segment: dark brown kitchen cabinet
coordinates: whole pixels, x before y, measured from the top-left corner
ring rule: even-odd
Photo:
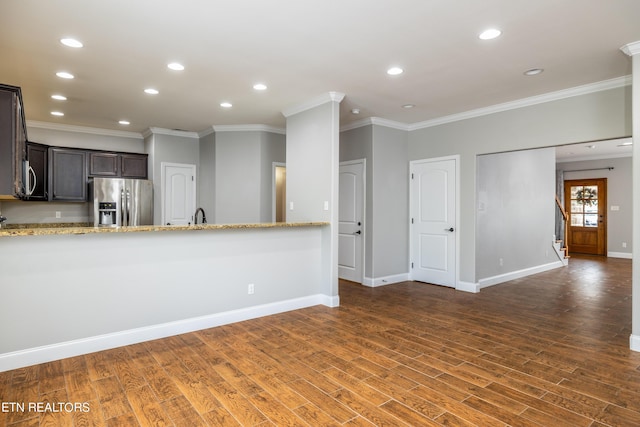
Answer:
[[[88,175],[91,177],[120,177],[120,157],[118,153],[100,152],[88,152],[88,160],[89,170]]]
[[[21,91],[19,87],[0,84],[0,199],[12,199],[24,197],[24,163],[26,152],[26,141],[27,137]]]
[[[83,202],[87,200],[87,156],[85,151],[76,149],[71,149],[54,147],[49,149],[49,201],[58,201]]]
[[[121,176],[124,178],[133,178],[146,179],[148,175],[147,165],[148,161],[148,156],[145,154],[136,154],[120,153],[121,163]]]
[[[31,142],[27,142],[27,156],[28,166],[25,164],[26,169],[25,174],[25,200],[34,201],[44,201],[48,200],[48,178],[47,174],[48,168],[48,146]]]

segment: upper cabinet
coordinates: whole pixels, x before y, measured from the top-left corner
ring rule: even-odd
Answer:
[[[121,176],[124,178],[132,178],[147,179],[148,173],[148,156],[145,154],[137,154],[124,153],[120,154],[121,164]]]
[[[0,199],[11,199],[23,197],[25,192],[23,181],[24,177],[24,169],[23,164],[26,153],[26,127],[21,92],[19,87],[0,84]]]
[[[132,178],[147,179],[147,162],[148,157],[146,154],[122,153],[95,151],[88,151],[88,177],[113,177]]]
[[[82,150],[66,148],[51,147],[48,152],[49,158],[49,201],[58,201],[83,202],[87,200],[87,169],[86,152]]]
[[[28,163],[25,164],[25,199],[32,201],[44,201],[48,200],[48,178],[47,174],[48,168],[48,146],[31,142],[27,142],[27,159]]]
[[[120,176],[120,159],[118,153],[98,152],[88,152],[88,165],[89,169],[88,174],[91,177],[116,177]]]

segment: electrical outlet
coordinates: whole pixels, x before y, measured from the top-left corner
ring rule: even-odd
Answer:
[[[254,294],[254,284],[249,284],[248,287],[248,294]]]
[[[62,214],[61,211],[56,211],[55,214],[56,218],[61,218]]]
[[[626,242],[622,242],[622,247],[625,248],[627,247],[627,243]]]

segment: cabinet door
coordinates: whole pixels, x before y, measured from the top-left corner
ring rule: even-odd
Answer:
[[[0,84],[0,199],[5,198],[22,197],[24,193],[23,182],[23,163],[26,153],[26,127],[22,105],[21,89],[17,87]]]
[[[117,153],[95,152],[88,152],[89,171],[88,174],[91,177],[116,177],[120,176],[120,165],[119,156]]]
[[[81,150],[58,148],[51,148],[49,152],[49,196],[51,201],[66,201],[85,202],[87,197],[86,152]]]
[[[30,170],[25,171],[25,174],[29,174],[29,184],[34,191],[28,196],[26,196],[26,200],[35,200],[40,201],[48,199],[47,172],[48,166],[47,157],[48,147],[44,145],[27,142],[27,159],[29,162]],[[27,193],[30,189],[25,189]]]
[[[148,156],[145,154],[127,154],[123,153],[120,155],[121,161],[121,176],[124,178],[132,178],[147,179],[147,161]]]

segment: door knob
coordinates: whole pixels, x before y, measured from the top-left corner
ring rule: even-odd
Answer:
[[[447,229],[444,229],[444,231],[452,232],[455,230],[453,229],[455,228],[451,227]]]
[[[361,234],[361,230],[359,230],[353,233],[355,235],[360,235]]]

